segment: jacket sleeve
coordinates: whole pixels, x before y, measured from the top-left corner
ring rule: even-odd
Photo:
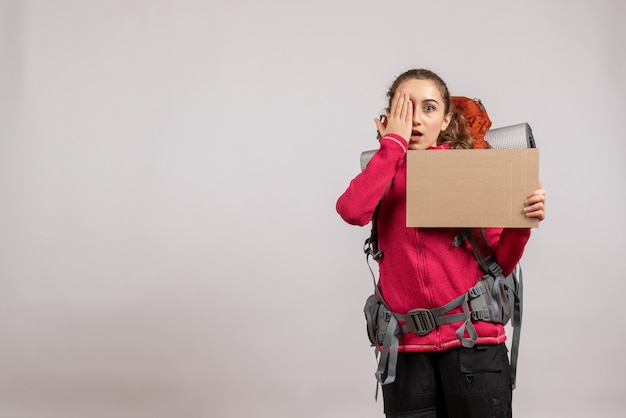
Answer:
[[[407,151],[407,141],[400,136],[393,134],[387,134],[380,141],[380,148],[372,157],[365,169],[351,181],[347,189],[339,198],[336,205],[336,209],[340,216],[349,224],[363,226],[371,221],[374,210],[397,171]]]
[[[508,276],[513,270],[522,257],[526,243],[528,242],[531,232],[529,228],[504,228],[496,242],[491,243],[492,251],[494,251],[495,257],[503,271],[504,275]]]

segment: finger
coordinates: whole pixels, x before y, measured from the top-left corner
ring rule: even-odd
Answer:
[[[399,116],[401,121],[405,121],[408,110],[408,108],[410,101],[408,98],[408,93],[404,92],[403,91],[402,105],[401,107]]]
[[[545,215],[543,211],[536,211],[538,212],[533,212],[526,214],[527,218],[533,219],[537,218],[540,222],[541,221],[545,220]]]
[[[541,221],[545,219],[545,211],[543,210],[534,210],[536,211],[526,212],[526,217],[529,218],[536,218],[540,220]]]
[[[405,122],[410,123],[412,124],[413,114],[413,104],[412,100],[408,99],[407,102],[408,102],[407,107],[407,113],[405,118]]]
[[[544,196],[546,192],[545,191],[543,188],[539,188],[539,189],[534,190],[528,194],[530,195],[528,196],[533,195],[540,194],[544,194]]]
[[[527,204],[524,208],[524,212],[529,213],[535,211],[541,210],[541,211],[545,210],[545,205],[543,201],[540,201],[536,202]]]
[[[529,206],[536,203],[540,203],[544,204],[545,202],[545,197],[546,199],[545,192],[541,191],[536,191],[530,194],[528,198],[526,200],[524,205]]]
[[[544,210],[545,208],[545,206],[543,202],[539,202],[537,203],[531,204],[524,207],[524,211],[528,213],[533,211],[540,210]]]
[[[403,91],[400,97],[397,110],[396,117],[402,120],[403,116],[406,111],[406,93],[407,92]]]
[[[529,206],[533,204],[541,202],[545,202],[545,195],[543,194],[532,194],[526,199],[525,204],[525,206]]]
[[[405,95],[404,89],[403,91],[397,92],[392,102],[391,112],[390,116],[394,117],[398,116],[401,110],[404,99],[404,93]]]
[[[545,207],[543,203],[544,202],[541,202],[525,207],[524,210],[525,213],[528,218],[537,218],[541,220],[545,219]]]
[[[525,201],[525,206],[529,206],[536,203],[543,202],[545,201],[545,192],[542,190],[535,190],[528,195]]]

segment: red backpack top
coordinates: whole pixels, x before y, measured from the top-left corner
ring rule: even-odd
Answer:
[[[474,140],[474,148],[479,149],[486,148],[490,146],[488,142],[484,140],[487,130],[491,127],[492,123],[485,108],[480,99],[473,99],[462,96],[452,96],[451,99],[454,106],[459,110],[466,120],[469,132]]]

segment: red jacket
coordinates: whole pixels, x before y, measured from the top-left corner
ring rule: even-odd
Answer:
[[[443,306],[475,285],[483,275],[467,242],[459,247],[453,245],[454,238],[462,230],[454,228],[406,228],[406,160],[407,142],[398,135],[390,134],[381,139],[380,148],[373,156],[365,169],[352,180],[348,188],[337,201],[337,211],[347,223],[363,226],[371,222],[373,211],[383,196],[377,219],[378,226],[379,248],[385,253],[379,264],[380,277],[379,287],[384,298],[394,312],[401,314],[416,308],[433,308]],[[524,247],[530,236],[530,229],[524,228],[504,229],[486,228],[487,238],[505,275],[510,274],[522,256]],[[440,326],[424,337],[408,332],[400,341],[400,351],[438,351],[462,345],[455,334],[461,322]],[[504,326],[477,320],[474,325],[479,337],[476,344],[496,344],[506,341]],[[447,144],[430,149],[449,149]],[[450,313],[461,312],[460,308]]]

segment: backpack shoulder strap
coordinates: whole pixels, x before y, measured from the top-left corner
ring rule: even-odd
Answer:
[[[509,289],[509,300],[512,305],[512,310],[511,321],[513,329],[513,334],[511,343],[510,360],[510,373],[513,390],[516,386],[516,377],[521,331],[523,307],[523,272],[519,263],[511,274],[506,278]]]
[[[471,246],[476,260],[480,267],[483,273],[495,276],[502,274],[502,270],[497,262],[495,257],[487,240],[485,232],[483,228],[466,228],[455,238],[454,245],[458,246],[462,243],[463,239],[467,239]]]
[[[376,207],[373,213],[371,223],[371,229],[370,236],[365,240],[364,247],[364,252],[368,255],[372,257],[375,261],[379,261],[383,257],[383,252],[379,250],[378,243],[378,237],[377,218],[380,205],[380,201]]]
[[[378,215],[382,201],[389,187],[391,186],[392,181],[391,179],[386,186],[384,191],[374,210],[371,221],[371,229],[370,236],[365,240],[364,247],[364,251],[366,255],[371,256],[374,260],[378,262],[383,256],[383,252],[379,249],[378,236]]]
[[[522,271],[521,267],[518,263],[513,272],[505,279],[509,294],[509,300],[513,333],[513,337],[511,342],[510,359],[510,374],[512,381],[513,388],[515,388],[517,367],[521,329],[523,305],[523,288]],[[483,228],[468,228],[455,237],[454,246],[459,246],[463,239],[468,239],[475,257],[480,267],[484,274],[489,274],[495,277],[503,274],[501,269],[486,238],[485,232]]]

